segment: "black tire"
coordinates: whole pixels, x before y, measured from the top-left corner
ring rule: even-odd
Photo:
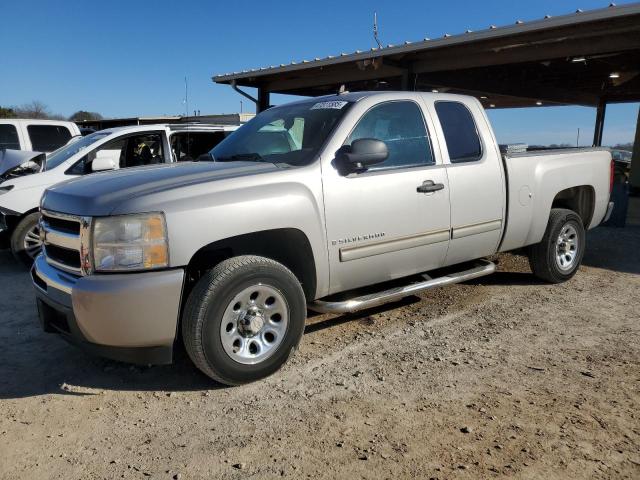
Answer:
[[[290,270],[281,264],[270,259],[256,256],[238,256],[221,262],[201,278],[194,287],[187,300],[182,318],[182,332],[184,345],[193,363],[204,373],[216,381],[228,385],[240,385],[264,378],[276,372],[288,359],[300,342],[304,330],[306,315],[306,301],[300,282]],[[274,289],[280,294],[286,305],[288,314],[286,329],[270,356],[255,364],[248,365],[235,360],[225,349],[223,342],[222,324],[223,318],[237,295],[255,285]]]
[[[550,283],[559,283],[567,281],[574,276],[582,261],[586,245],[586,239],[584,227],[580,216],[568,209],[555,208],[551,210],[547,227],[541,242],[529,247],[529,260],[530,266],[535,276]],[[564,259],[567,263],[564,268],[560,265],[559,254],[557,250],[557,246],[561,233],[572,228],[575,233],[576,244],[573,260],[568,262]]]
[[[13,255],[17,260],[30,267],[40,250],[38,249],[34,255],[35,249],[25,247],[25,241],[28,234],[37,226],[40,216],[39,212],[34,212],[24,217],[15,228],[11,236],[10,247]]]

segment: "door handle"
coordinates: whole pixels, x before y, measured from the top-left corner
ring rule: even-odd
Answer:
[[[418,186],[416,190],[420,193],[430,193],[438,191],[444,189],[444,184],[440,183],[435,183],[431,180],[425,180],[422,185]]]

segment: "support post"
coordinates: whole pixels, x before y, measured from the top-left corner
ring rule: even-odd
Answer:
[[[410,75],[408,70],[406,70],[402,73],[401,82],[401,90],[404,91],[408,91],[409,89],[409,79]]]
[[[593,144],[594,147],[598,147],[602,145],[602,141],[604,128],[605,115],[606,111],[606,101],[604,98],[600,98],[597,108]]]
[[[413,72],[411,68],[406,68],[402,74],[401,81],[401,91],[415,91],[416,76]]]
[[[258,90],[258,100],[256,106],[256,113],[259,113],[269,108],[270,106],[270,93],[264,88],[260,87]]]
[[[631,188],[634,193],[640,193],[640,106],[638,112],[638,117],[636,126],[636,130],[633,148],[630,177],[630,182]]]

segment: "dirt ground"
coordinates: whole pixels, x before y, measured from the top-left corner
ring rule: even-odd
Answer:
[[[621,229],[600,228],[590,233],[585,264],[573,280],[563,285],[544,285],[534,279],[523,256],[499,255],[499,274],[436,291],[377,310],[349,316],[318,316],[310,318],[301,348],[283,371],[263,381],[242,387],[224,388],[214,384],[192,367],[183,351],[173,366],[140,368],[88,356],[54,336],[39,331],[28,274],[3,253],[0,260],[0,479],[60,478],[350,478],[400,479],[409,478],[640,478],[640,227]]]

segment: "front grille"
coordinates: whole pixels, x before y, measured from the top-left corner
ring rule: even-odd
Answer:
[[[44,247],[46,257],[60,264],[79,270],[81,268],[80,253],[79,251],[60,247],[51,244]]]
[[[80,223],[77,221],[47,216],[46,220],[50,228],[66,233],[80,236]]]
[[[40,228],[43,241],[43,252],[48,263],[55,267],[77,275],[87,274],[88,269],[88,263],[83,264],[82,251],[83,235],[86,242],[89,222],[87,218],[42,210]]]

